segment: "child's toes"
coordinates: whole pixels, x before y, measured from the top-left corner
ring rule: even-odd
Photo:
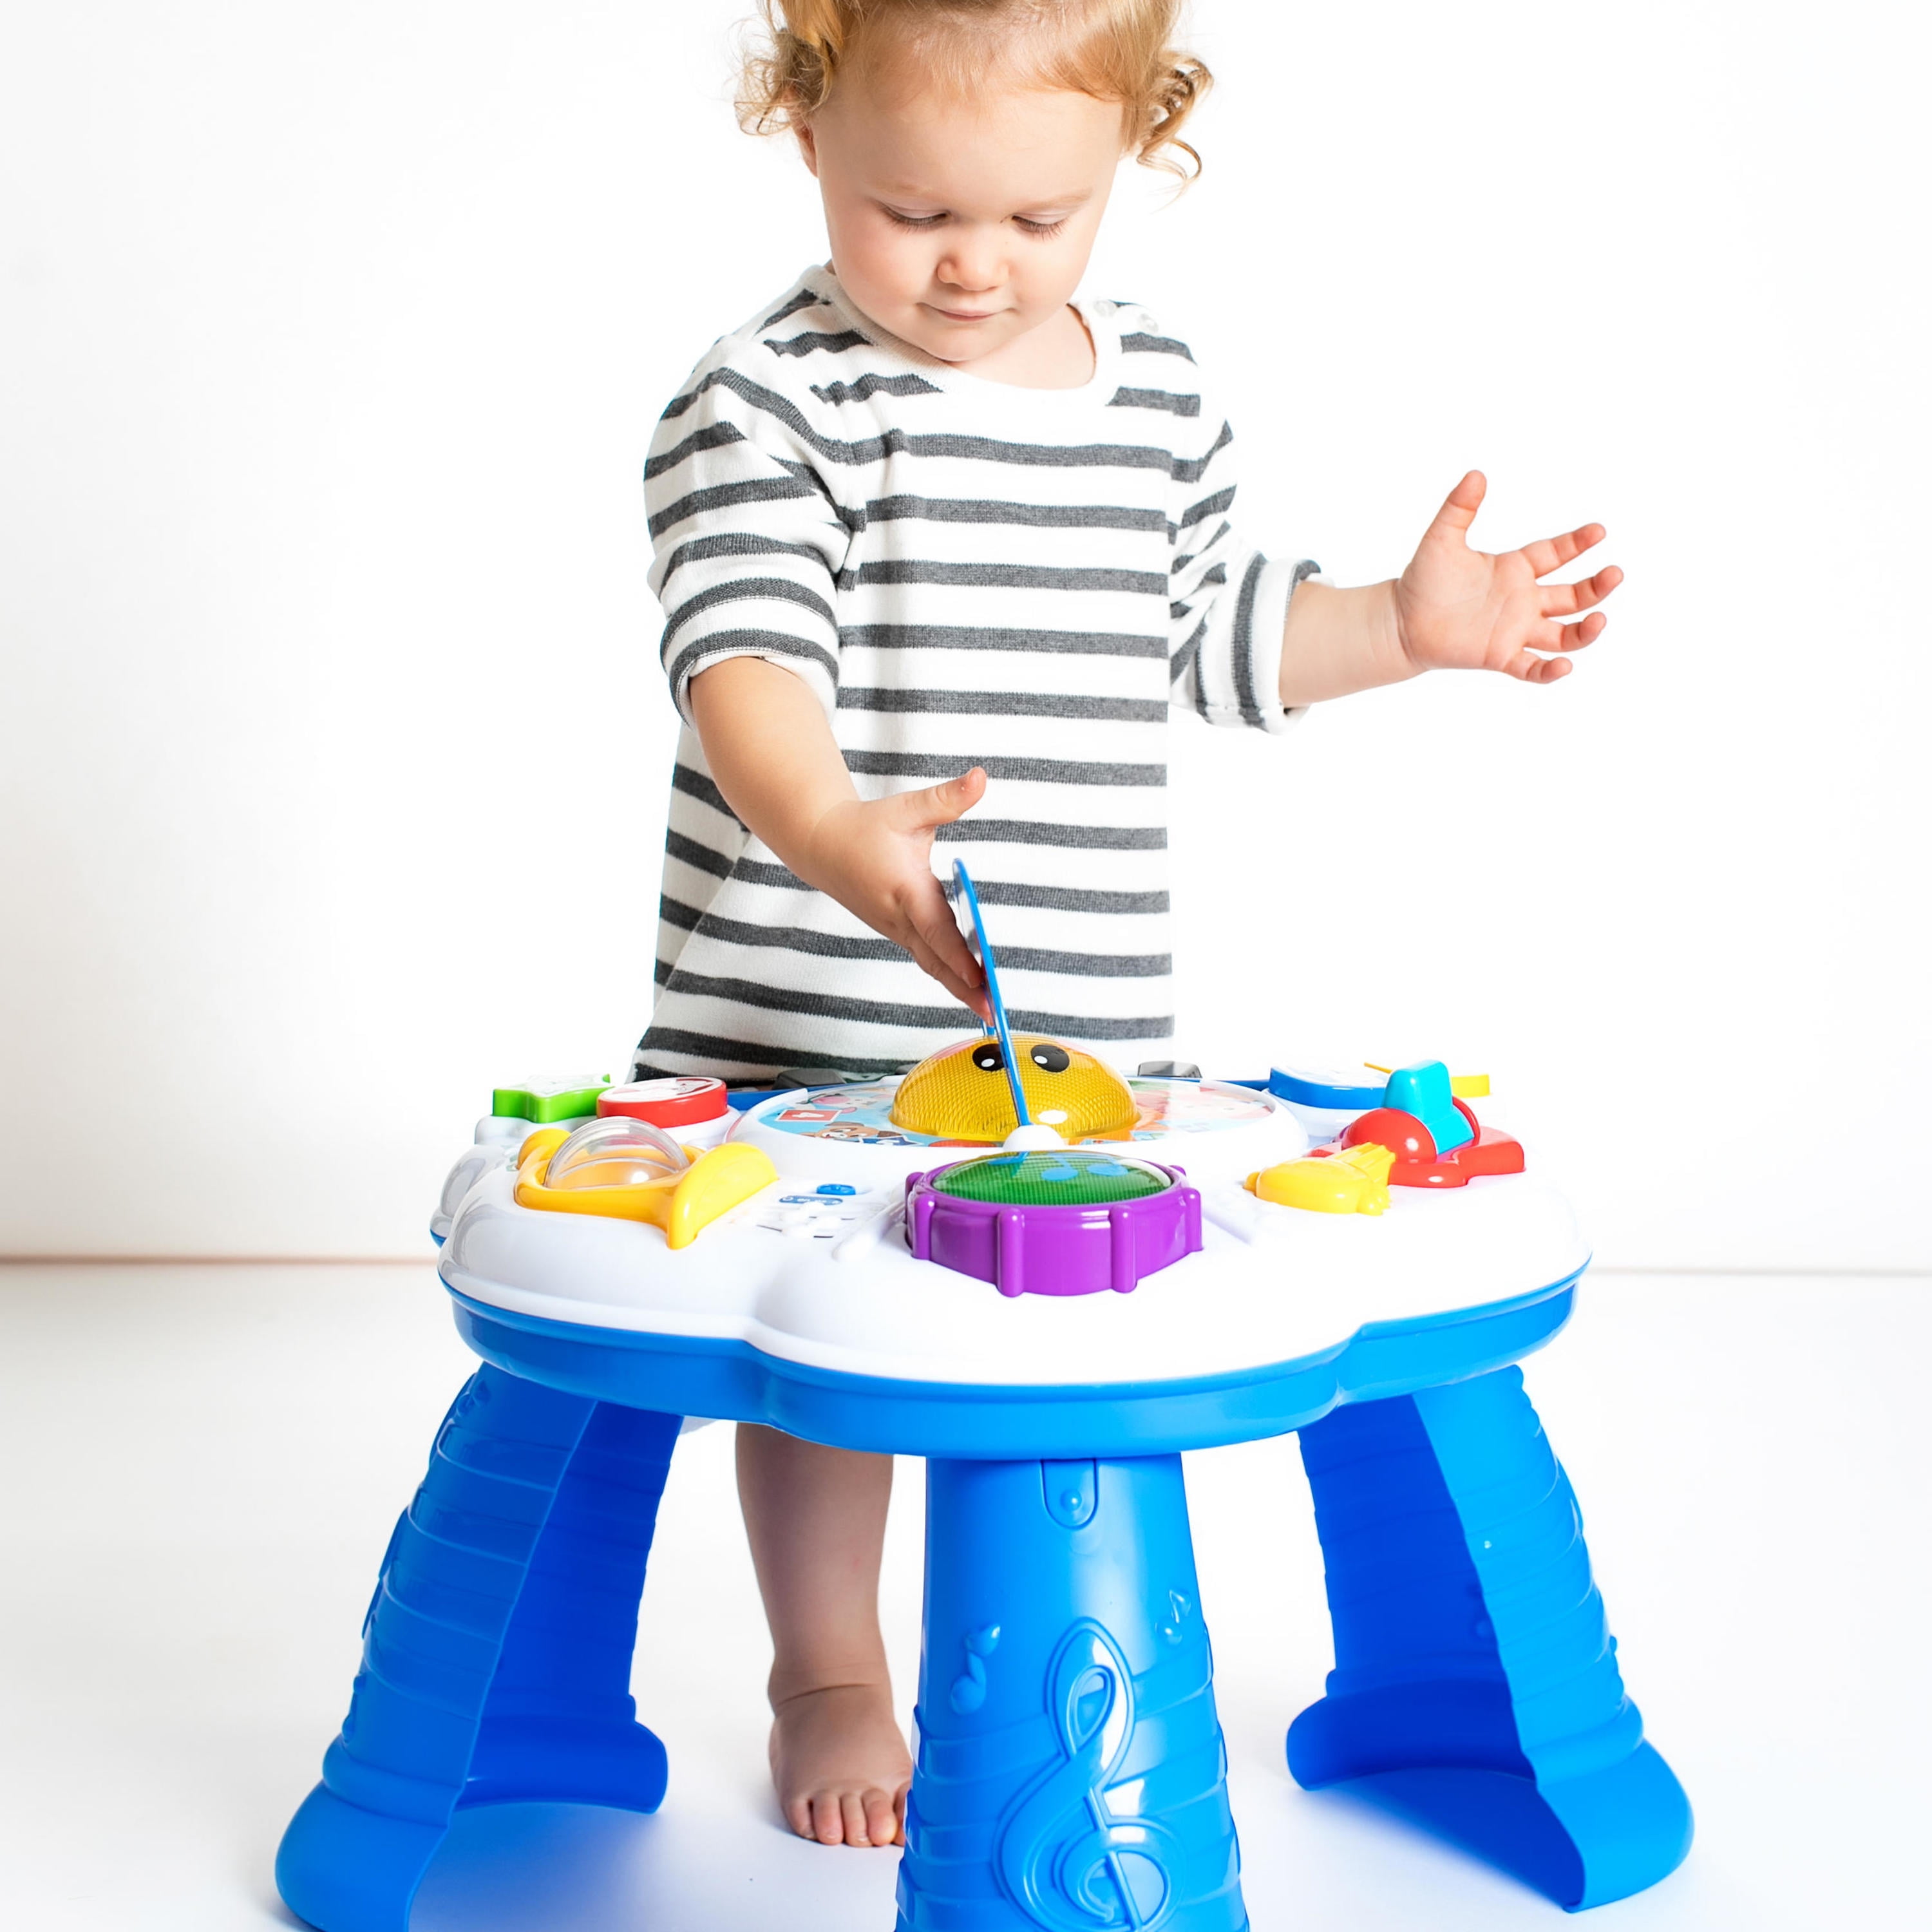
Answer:
[[[898,1840],[899,1829],[898,1811],[892,1794],[876,1787],[867,1790],[862,1796],[866,1835],[871,1845],[890,1846]]]
[[[862,1846],[873,1842],[868,1834],[866,1807],[862,1793],[848,1792],[842,1795],[840,1801],[843,1839],[848,1845]]]
[[[808,1834],[824,1846],[835,1846],[843,1843],[845,1835],[842,1802],[838,1794],[818,1794],[810,1801],[811,1829]]]

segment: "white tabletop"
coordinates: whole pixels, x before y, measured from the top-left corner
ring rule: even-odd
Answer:
[[[1156,1132],[1128,1144],[1135,1154],[1184,1167],[1203,1195],[1204,1248],[1123,1294],[1004,1298],[989,1283],[912,1258],[897,1211],[905,1173],[965,1156],[968,1148],[813,1138],[799,1122],[780,1132],[771,1118],[802,1102],[784,1095],[733,1124],[732,1136],[764,1147],[780,1166],[782,1180],[674,1253],[656,1226],[626,1220],[527,1210],[514,1201],[513,1141],[472,1150],[472,1181],[453,1208],[440,1271],[449,1287],[472,1300],[518,1314],[598,1329],[741,1342],[779,1360],[886,1381],[1014,1385],[1145,1384],[1243,1370],[1337,1349],[1365,1324],[1426,1318],[1532,1294],[1575,1275],[1589,1251],[1568,1204],[1535,1173],[1477,1179],[1456,1190],[1394,1189],[1382,1215],[1318,1214],[1259,1202],[1239,1186],[1244,1173],[1304,1150],[1307,1138],[1289,1109],[1253,1095],[1248,1118],[1198,1130]],[[850,1197],[817,1194],[826,1181],[857,1189]]]

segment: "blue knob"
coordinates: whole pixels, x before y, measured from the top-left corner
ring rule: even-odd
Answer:
[[[1444,1062],[1420,1063],[1396,1070],[1390,1076],[1384,1092],[1384,1105],[1408,1113],[1421,1120],[1434,1140],[1438,1154],[1445,1154],[1473,1138],[1468,1122],[1454,1103],[1449,1073]]]

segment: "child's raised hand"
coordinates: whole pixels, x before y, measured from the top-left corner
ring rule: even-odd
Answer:
[[[1482,472],[1472,470],[1451,491],[1394,590],[1395,610],[1402,648],[1415,669],[1492,669],[1532,683],[1551,683],[1573,668],[1568,656],[1538,654],[1571,651],[1588,645],[1600,634],[1606,621],[1600,611],[1568,623],[1558,621],[1600,603],[1622,581],[1622,571],[1611,565],[1575,584],[1544,585],[1538,580],[1599,544],[1606,532],[1594,523],[1495,556],[1472,549],[1465,540],[1487,490]]]
[[[984,796],[985,772],[977,768],[940,784],[874,800],[845,800],[830,806],[814,824],[794,868],[884,936],[905,949],[923,970],[982,1018],[992,1018],[982,975],[962,933],[943,888],[931,868],[931,850],[938,826],[957,820]]]

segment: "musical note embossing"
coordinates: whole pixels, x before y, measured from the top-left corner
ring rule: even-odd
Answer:
[[[1168,1917],[1178,1846],[1168,1828],[1156,1820],[1113,1813],[1107,1788],[1128,1755],[1136,1724],[1133,1684],[1125,1658],[1109,1633],[1090,1619],[1070,1626],[1056,1649],[1047,1672],[1048,1711],[1064,1754],[1014,1799],[1001,1823],[995,1856],[1002,1882],[1015,1905],[1050,1932],[1154,1932]]]
[[[970,1714],[982,1706],[986,1694],[987,1674],[985,1661],[997,1648],[1001,1633],[1000,1624],[992,1624],[966,1634],[964,1641],[967,1655],[964,1670],[950,1686],[950,1699],[954,1710],[962,1714]]]

